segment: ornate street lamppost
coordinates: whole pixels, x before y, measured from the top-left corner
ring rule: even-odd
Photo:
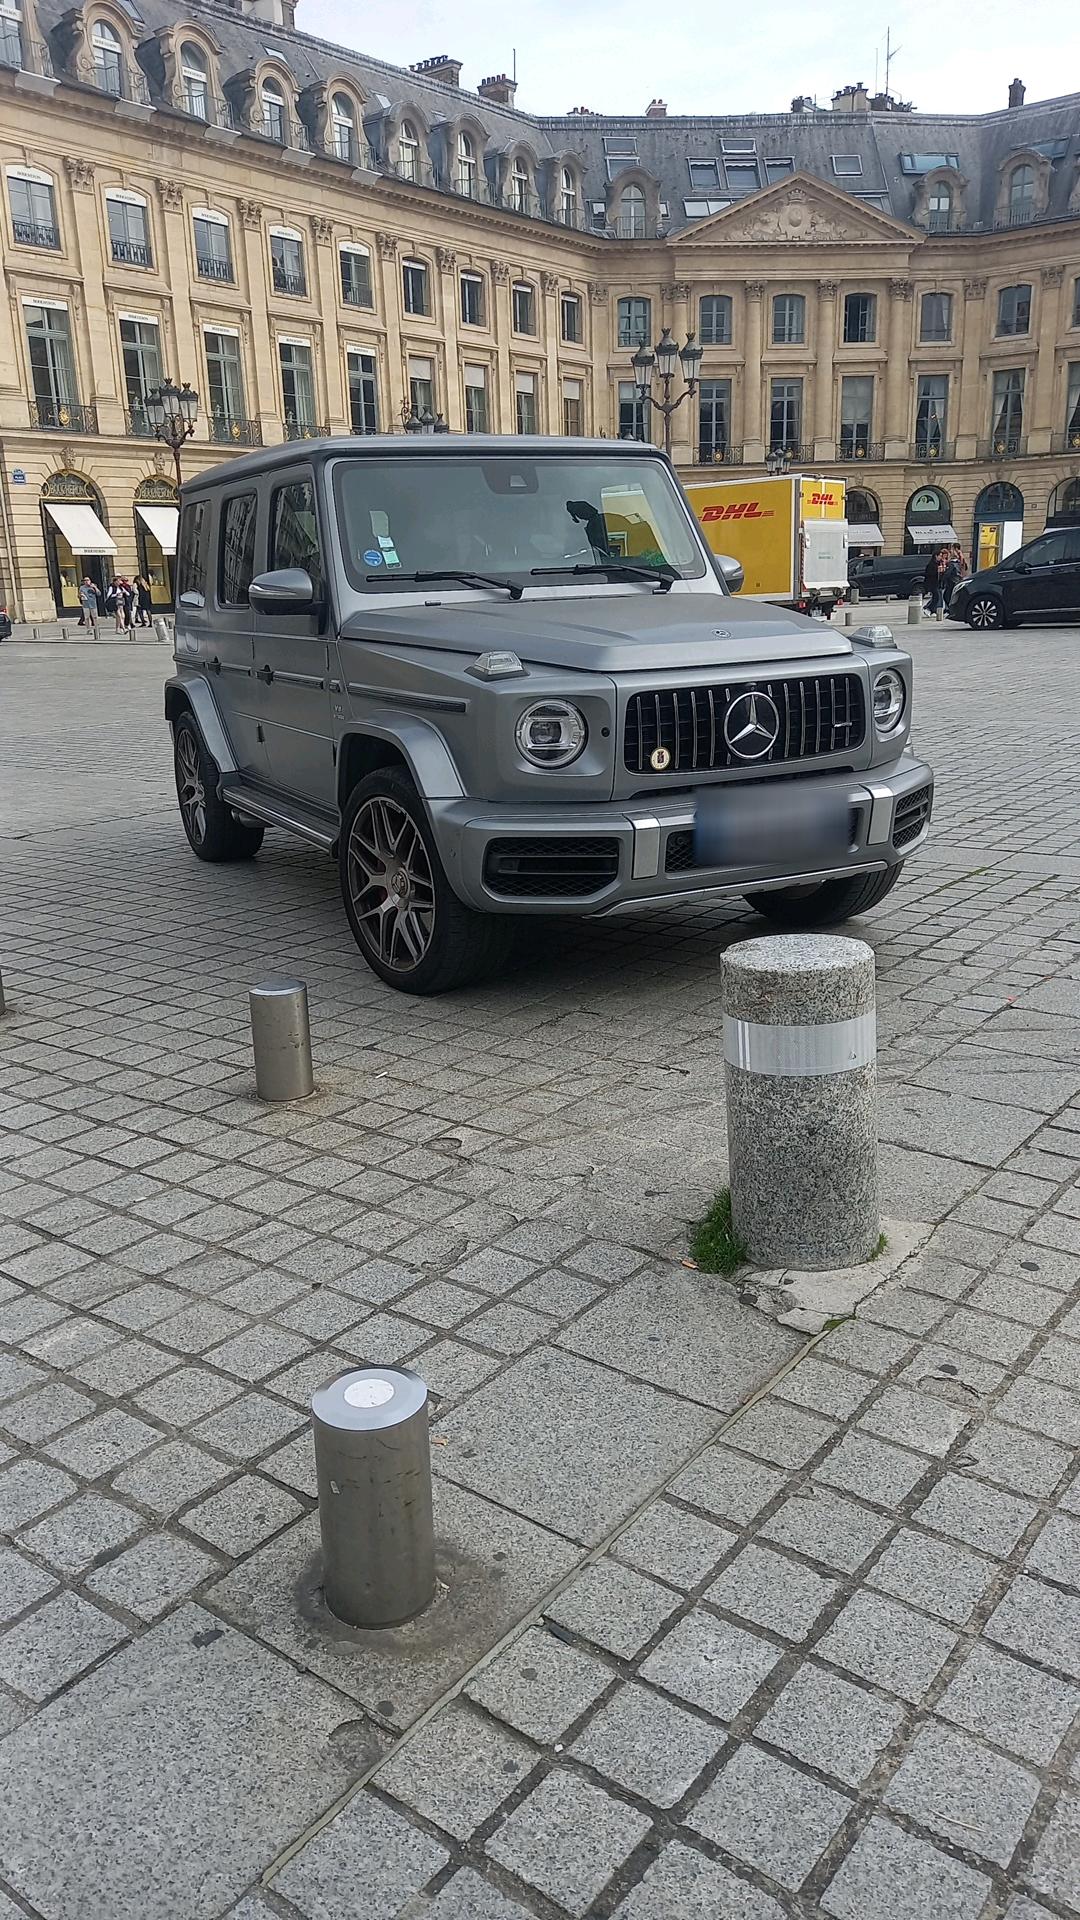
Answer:
[[[765,462],[769,475],[775,475],[786,473],[790,466],[791,456],[789,450],[778,448],[771,448],[766,452]]]
[[[695,393],[699,378],[703,351],[692,331],[681,348],[672,337],[669,328],[665,327],[654,352],[643,341],[632,357],[637,398],[642,407],[648,406],[661,413],[664,425],[663,437],[664,451],[670,456],[672,443],[671,418],[681,404]],[[673,396],[672,389],[677,367],[680,363],[685,386]],[[659,396],[653,391],[653,374],[658,377],[662,390]]]
[[[198,410],[199,396],[186,381],[180,389],[169,378],[148,395],[144,404],[147,418],[155,437],[171,448],[174,459],[176,484],[178,493],[181,485],[181,448],[194,432]]]
[[[450,432],[448,426],[441,414],[434,413],[427,409],[420,413],[412,412],[403,404],[401,411],[403,431],[409,434],[431,435]]]

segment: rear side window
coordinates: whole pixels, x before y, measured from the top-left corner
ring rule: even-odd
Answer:
[[[192,605],[203,606],[205,602],[207,543],[209,520],[208,502],[203,498],[185,505],[182,512],[177,552],[176,585],[177,599]]]
[[[311,578],[316,598],[322,596],[323,572],[313,483],[311,479],[292,482],[275,490],[271,499],[269,547],[269,569],[304,568]]]
[[[253,492],[229,498],[222,508],[219,536],[219,570],[218,599],[223,607],[238,607],[248,604],[248,590],[254,570],[255,536],[257,495]]]

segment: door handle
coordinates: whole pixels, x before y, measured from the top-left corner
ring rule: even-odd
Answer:
[[[268,664],[264,664],[261,668],[257,670],[256,676],[266,684],[268,685],[272,684],[274,677],[273,669]]]

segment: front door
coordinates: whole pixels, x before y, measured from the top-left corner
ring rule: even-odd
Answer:
[[[313,611],[286,615],[254,613],[254,665],[258,681],[272,784],[285,794],[329,811],[334,807],[336,786],[329,688],[330,669],[325,574],[314,483],[310,468],[287,474],[270,489],[265,553],[267,570],[302,567],[311,577],[316,602]]]
[[[258,684],[254,676],[254,617],[247,592],[254,573],[258,515],[258,492],[253,486],[222,497],[218,516],[214,590],[207,598],[207,661],[216,704],[231,743],[238,768],[246,778],[269,784],[271,775],[268,751],[265,744]]]

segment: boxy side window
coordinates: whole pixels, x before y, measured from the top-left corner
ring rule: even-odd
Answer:
[[[209,502],[204,498],[185,504],[182,512],[177,554],[177,603],[200,608],[205,605],[206,572],[209,524]]]
[[[308,479],[291,482],[275,490],[271,499],[270,519],[269,564],[271,569],[304,568],[310,576],[316,600],[322,595],[323,570],[313,481]]]
[[[248,588],[254,572],[255,537],[257,495],[253,492],[228,498],[222,507],[219,537],[219,563],[218,602],[223,607],[238,607],[248,605]]]

